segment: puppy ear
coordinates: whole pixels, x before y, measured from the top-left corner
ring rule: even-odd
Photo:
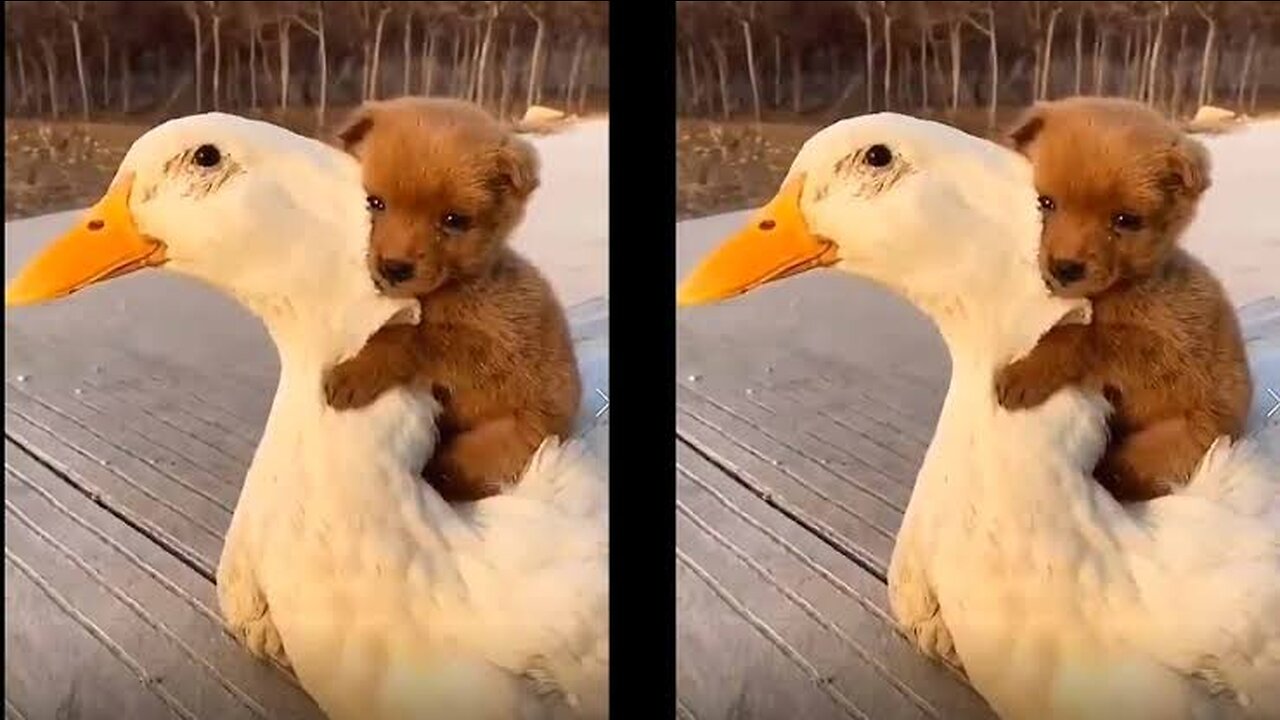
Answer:
[[[367,135],[373,124],[373,113],[371,108],[367,106],[362,106],[354,111],[344,122],[335,133],[336,146],[349,153],[354,153],[354,149]]]
[[[1043,128],[1045,120],[1043,115],[1038,107],[1033,107],[1025,112],[1014,126],[1012,130],[1007,133],[1006,138],[1007,143],[1014,149],[1021,152],[1036,138]]]
[[[497,172],[496,181],[522,199],[526,198],[540,185],[539,176],[540,163],[537,152],[531,143],[515,135],[510,135],[497,151]]]
[[[1171,169],[1169,181],[1174,188],[1190,197],[1198,197],[1211,186],[1210,172],[1211,168],[1210,156],[1203,144],[1190,137],[1184,136],[1169,150],[1169,161]]]

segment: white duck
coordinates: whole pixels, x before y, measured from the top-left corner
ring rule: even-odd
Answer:
[[[355,352],[386,322],[415,321],[416,304],[381,297],[370,280],[363,261],[369,228],[358,166],[344,154],[275,126],[217,113],[173,120],[146,133],[130,148],[108,193],[83,222],[33,261],[6,291],[10,306],[58,297],[98,281],[155,265],[204,280],[230,294],[263,320],[279,350],[282,371],[271,413],[235,510],[218,570],[218,596],[228,626],[252,651],[288,661],[307,690],[333,718],[488,718],[605,717],[608,701],[607,483],[577,443],[544,443],[515,490],[471,505],[449,506],[417,474],[434,446],[437,405],[429,395],[394,390],[361,412],[329,410],[320,391],[323,370]]]
[[[949,348],[953,366],[949,390],[898,537],[889,575],[893,612],[925,653],[959,664],[1001,717],[1021,720],[1249,717],[1280,718],[1280,470],[1251,442],[1215,444],[1185,492],[1146,503],[1121,506],[1089,474],[1106,441],[1106,401],[1070,388],[1033,411],[1006,413],[995,400],[992,379],[998,367],[1028,351],[1055,322],[1087,321],[1087,307],[1048,296],[1035,262],[1040,226],[1029,165],[1018,155],[943,125],[885,113],[838,122],[815,135],[802,147],[778,196],[737,236],[716,250],[680,288],[684,305],[720,299],[809,268],[830,265],[874,280],[905,296],[934,321]]]

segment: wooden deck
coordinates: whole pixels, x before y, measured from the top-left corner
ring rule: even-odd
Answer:
[[[271,401],[278,367],[273,349],[258,322],[214,292],[160,273],[146,273],[87,291],[64,302],[5,314],[5,718],[184,718],[319,718],[321,713],[288,673],[254,660],[221,629],[213,580],[224,534]],[[594,388],[607,392],[608,303],[595,300],[570,310],[589,395],[582,416],[590,444],[607,459],[608,416],[593,417],[603,403]],[[41,218],[6,238],[6,265],[12,273],[49,230],[66,220]]]
[[[945,392],[948,363],[940,337],[924,317],[883,290],[844,275],[816,273],[718,305],[679,311],[677,322],[676,452],[677,538],[677,717],[705,720],[760,718],[965,719],[994,717],[984,701],[956,676],[919,656],[894,627],[887,601],[886,574],[894,539]],[[677,226],[678,277],[682,277],[742,216],[694,220]],[[1242,312],[1252,342],[1280,341],[1280,305],[1273,300]]]

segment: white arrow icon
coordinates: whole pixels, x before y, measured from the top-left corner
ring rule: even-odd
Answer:
[[[1280,396],[1273,390],[1267,387],[1267,392],[1276,403],[1266,414],[1266,418],[1269,419],[1280,411]]]
[[[597,412],[594,417],[598,419],[606,412],[608,411],[610,404],[609,397],[598,388],[594,391],[606,402]]]

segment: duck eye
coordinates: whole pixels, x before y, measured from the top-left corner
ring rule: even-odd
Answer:
[[[1142,218],[1136,215],[1121,212],[1113,216],[1112,221],[1112,227],[1117,230],[1130,231],[1136,231],[1141,229],[1143,225]]]
[[[1056,206],[1055,202],[1050,196],[1040,195],[1037,200],[1039,209],[1044,212],[1049,212],[1055,210]]]
[[[211,144],[203,144],[197,148],[193,156],[193,160],[196,165],[206,168],[210,168],[218,165],[221,159],[221,154],[218,148]]]
[[[470,219],[466,216],[451,212],[444,215],[441,221],[441,225],[446,231],[453,232],[465,232],[470,226]]]
[[[884,167],[891,163],[893,159],[893,155],[889,148],[882,144],[876,144],[867,149],[864,156],[865,163],[873,167]]]
[[[384,200],[378,196],[374,195],[369,195],[366,200],[368,209],[371,211],[378,212],[384,211],[386,207]]]

